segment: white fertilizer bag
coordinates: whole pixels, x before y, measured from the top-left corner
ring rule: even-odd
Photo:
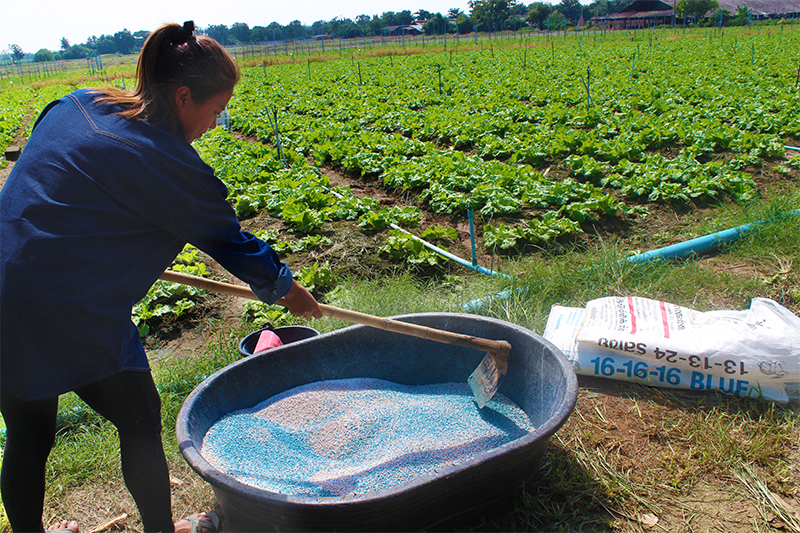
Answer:
[[[558,347],[570,361],[577,374],[598,376],[656,386],[702,390],[715,390],[746,397],[760,397],[779,402],[800,401],[800,318],[770,299],[754,298],[749,310],[700,312],[665,302],[636,297],[608,297],[589,301],[585,309],[553,306],[543,336]]]

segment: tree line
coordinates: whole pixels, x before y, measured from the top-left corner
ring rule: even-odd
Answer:
[[[83,59],[95,54],[125,54],[138,53],[150,31],[138,31],[132,34],[129,30],[125,29],[112,35],[91,36],[83,44],[71,44],[66,37],[62,37],[60,41],[61,47],[57,52],[42,48],[33,54],[33,62],[44,62],[74,59]],[[7,52],[12,62],[16,63],[24,59],[29,54],[16,44],[11,44]]]
[[[613,13],[628,4],[632,0],[596,0],[590,5],[583,6],[579,0],[561,0],[557,5],[539,1],[528,4],[514,0],[469,0],[469,14],[458,8],[451,8],[445,13],[433,13],[424,9],[395,12],[391,11],[371,16],[364,14],[351,18],[337,18],[327,21],[320,20],[306,26],[297,19],[284,26],[274,21],[267,26],[256,26],[251,28],[245,23],[236,23],[229,27],[222,25],[213,25],[204,29],[206,34],[227,45],[245,44],[253,42],[280,41],[315,38],[334,38],[373,37],[385,35],[398,27],[417,25],[427,35],[454,33],[516,31],[525,28],[545,29],[549,26],[561,28],[564,22],[569,25],[577,24],[580,19],[587,21],[595,15]]]
[[[352,19],[338,17],[328,21],[319,20],[308,26],[296,19],[285,26],[274,21],[267,26],[250,26],[242,21],[229,26],[219,24],[197,29],[198,33],[206,34],[224,45],[236,45],[276,41],[299,40],[317,38],[350,38],[385,35],[396,28],[415,25],[428,35],[440,35],[446,33],[517,31],[524,28],[553,31],[587,22],[596,16],[608,15],[620,11],[633,0],[594,0],[591,4],[582,5],[579,0],[561,0],[556,4],[537,1],[527,4],[513,0],[469,0],[469,13],[453,7],[444,14],[420,9],[416,11],[384,12],[380,16],[361,14]],[[92,36],[83,44],[72,44],[62,36],[60,51],[41,49],[32,56],[35,62],[84,58],[97,54],[125,54],[138,53],[149,32],[123,30],[112,35]],[[749,8],[743,5],[735,15],[719,9],[717,0],[679,0],[675,7],[676,14],[702,21],[706,13],[713,12],[708,18],[710,24],[742,24],[750,20]],[[19,46],[11,44],[8,52],[14,62],[21,60],[27,55]]]
[[[417,25],[427,35],[439,35],[445,33],[457,33],[515,31],[525,28],[552,31],[588,23],[592,18],[619,12],[634,0],[593,0],[592,4],[582,5],[579,0],[561,0],[556,4],[538,1],[527,4],[513,0],[469,0],[469,14],[457,8],[453,8],[444,13],[434,13],[421,9],[415,11],[385,12],[381,15],[370,16],[363,14],[353,18],[338,18],[328,21],[317,21],[310,25],[303,25],[298,19],[286,25],[273,22],[267,26],[256,26],[251,28],[245,23],[235,23],[230,27],[223,25],[213,25],[204,29],[205,33],[225,45],[234,45],[274,41],[282,41],[325,37],[336,38],[372,37],[384,35],[398,27]],[[718,0],[678,0],[674,9],[680,19],[691,17],[696,21],[714,25],[720,20],[725,24],[744,24],[750,21],[750,8],[742,4],[735,15],[719,8]]]

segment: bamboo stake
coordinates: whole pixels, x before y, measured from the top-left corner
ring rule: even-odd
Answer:
[[[87,533],[99,533],[108,529],[109,529],[128,517],[128,513],[123,513],[118,516],[92,529]]]
[[[796,87],[797,89],[799,85],[800,87],[800,62],[798,62],[797,76],[795,88]]]

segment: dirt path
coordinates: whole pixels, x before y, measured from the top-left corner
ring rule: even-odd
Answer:
[[[9,162],[9,164],[5,167],[1,169],[0,170],[0,188],[2,188],[13,166],[13,162]]]
[[[14,140],[10,143],[9,148],[16,147],[24,148],[25,145],[28,139],[23,135],[26,131],[29,123],[35,118],[34,115],[29,112],[16,132]],[[14,165],[14,161],[7,161],[4,155],[0,160],[0,164],[7,162],[7,166],[0,167],[0,189],[3,186]]]
[[[14,161],[9,161],[5,167],[0,168],[0,188],[2,188],[15,163]]]

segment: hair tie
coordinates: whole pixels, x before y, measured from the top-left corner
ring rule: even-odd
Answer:
[[[172,40],[171,44],[176,45],[180,45],[186,43],[189,39],[193,37],[194,27],[193,21],[186,21],[183,26],[178,32],[175,38]]]

